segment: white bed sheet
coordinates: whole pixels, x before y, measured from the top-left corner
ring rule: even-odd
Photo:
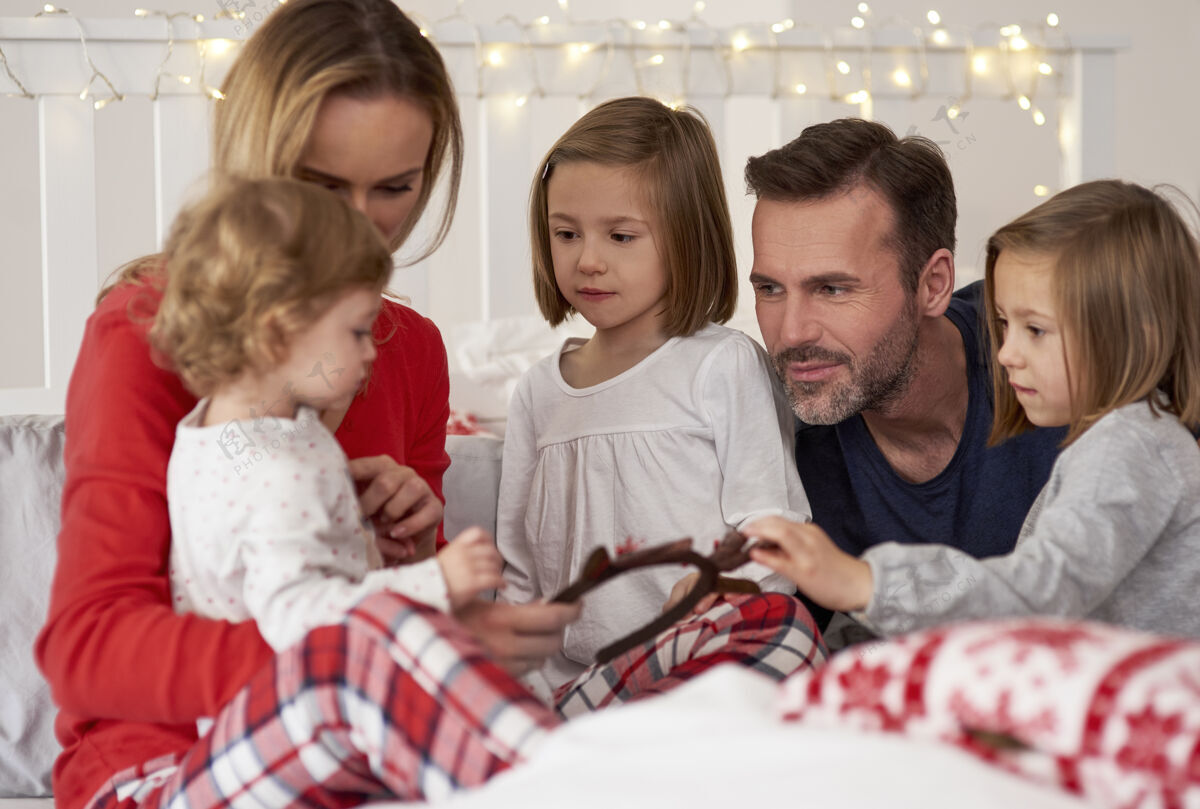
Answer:
[[[500,775],[480,790],[462,793],[434,805],[451,809],[567,807],[574,809],[636,806],[701,808],[793,805],[855,809],[958,809],[962,808],[1078,809],[1089,805],[1074,796],[1021,779],[990,766],[955,748],[905,739],[891,734],[816,729],[774,720],[774,684],[740,667],[731,665],[718,668],[670,694],[575,720],[554,734],[527,764]]]

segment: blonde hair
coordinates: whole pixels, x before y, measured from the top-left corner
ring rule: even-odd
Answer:
[[[197,397],[206,396],[246,372],[263,370],[285,360],[289,340],[316,320],[342,293],[358,287],[380,292],[393,269],[388,247],[371,221],[319,186],[285,178],[227,179],[177,217],[167,242],[165,289],[148,337],[154,350]]]
[[[995,264],[1003,251],[1048,257],[1054,261],[1052,289],[1064,337],[1064,352],[1081,367],[1069,373],[1071,384],[1071,414],[1064,446],[1074,441],[1095,422],[1116,408],[1148,397],[1153,408],[1156,390],[1166,396],[1165,409],[1193,430],[1200,421],[1200,260],[1195,238],[1170,202],[1159,194],[1135,184],[1106,179],[1080,185],[1064,191],[998,230],[988,241],[985,283],[985,316],[992,347],[991,358],[995,412],[991,445],[1032,428],[996,357],[1003,338],[995,305]]]
[[[389,246],[394,251],[404,243],[426,209],[438,179],[446,171],[448,179],[444,207],[429,243],[411,259],[414,263],[436,251],[449,231],[457,201],[464,149],[461,122],[453,87],[440,54],[418,27],[389,0],[294,0],[278,7],[246,42],[220,88],[224,98],[214,104],[211,162],[216,175],[259,177],[294,177],[324,99],[338,94],[365,100],[389,94],[405,98],[429,113],[434,133],[423,168],[424,180],[410,215]],[[140,258],[118,270],[116,281],[100,291],[98,302],[116,285],[140,279],[156,267],[160,256]]]
[[[629,97],[605,102],[584,115],[561,136],[539,165],[530,193],[530,224],[535,294],[542,314],[551,325],[559,325],[574,311],[559,289],[554,276],[547,208],[547,186],[556,166],[572,162],[589,162],[635,170],[642,179],[643,199],[656,218],[655,240],[668,274],[664,328],[669,336],[690,335],[709,321],[723,323],[731,317],[736,307],[737,282],[732,230],[716,146],[711,133],[701,114],[692,108],[673,109],[651,98]]]

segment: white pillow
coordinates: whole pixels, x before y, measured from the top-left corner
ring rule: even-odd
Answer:
[[[553,330],[540,316],[502,318],[461,324],[452,328],[447,335],[451,382],[450,403],[453,410],[475,415],[482,425],[495,432],[502,432],[511,396],[521,375],[540,360],[556,352],[567,337],[588,337],[594,331],[584,319],[574,316]]]
[[[45,618],[56,555],[56,539],[60,524],[60,505],[63,482],[63,421],[61,416],[4,416],[0,418],[0,564],[0,694],[0,797],[38,796],[51,794],[50,770],[60,748],[52,732],[56,710],[33,658],[33,642]]]

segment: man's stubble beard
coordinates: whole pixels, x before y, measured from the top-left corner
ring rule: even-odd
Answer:
[[[863,361],[856,364],[849,355],[815,346],[787,348],[772,356],[772,364],[783,384],[793,411],[802,422],[815,425],[834,425],[864,411],[882,409],[900,400],[906,393],[915,375],[920,319],[917,314],[915,296],[910,296],[896,321],[875,345]],[[787,367],[791,364],[811,361],[835,362],[844,366],[851,372],[848,380],[833,382],[800,382],[789,378]]]

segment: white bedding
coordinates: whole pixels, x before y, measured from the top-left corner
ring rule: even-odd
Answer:
[[[774,720],[774,685],[741,667],[728,664],[667,695],[575,720],[553,735],[527,764],[496,777],[486,787],[434,804],[449,809],[568,807],[574,809],[637,806],[670,807],[732,807],[793,805],[858,809],[942,809],[1020,807],[1024,809],[1076,809],[1088,805],[1065,793],[1040,786],[994,768],[955,748],[916,742],[890,735],[813,729]]]

